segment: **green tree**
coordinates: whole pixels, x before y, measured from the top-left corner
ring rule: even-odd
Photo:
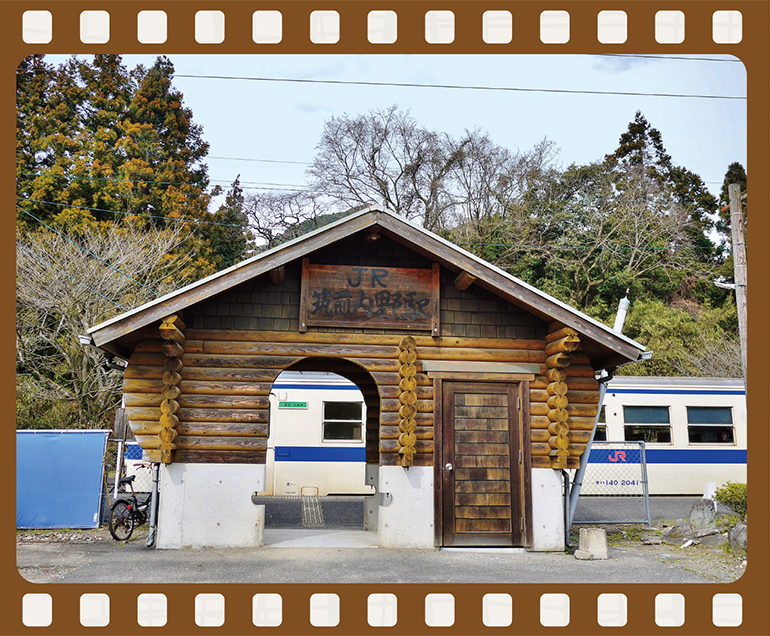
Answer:
[[[236,264],[247,257],[252,248],[250,241],[251,237],[248,227],[248,218],[245,208],[244,194],[238,177],[233,183],[230,190],[226,193],[225,201],[213,216],[213,220],[217,225],[212,226],[207,235],[208,239],[207,243],[212,252],[212,257],[217,270],[221,270]]]

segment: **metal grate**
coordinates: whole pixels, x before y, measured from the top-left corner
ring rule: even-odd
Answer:
[[[588,464],[584,475],[573,522],[583,524],[614,523],[645,523],[651,526],[651,520],[645,450],[645,443],[641,441],[615,442],[593,441]]]

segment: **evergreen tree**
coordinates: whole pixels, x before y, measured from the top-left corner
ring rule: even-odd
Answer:
[[[249,255],[251,237],[248,228],[248,218],[244,206],[244,194],[238,177],[233,183],[226,195],[225,201],[214,215],[214,221],[218,225],[213,225],[207,234],[208,238],[208,244],[212,251],[212,257],[217,270],[225,269],[245,259]]]

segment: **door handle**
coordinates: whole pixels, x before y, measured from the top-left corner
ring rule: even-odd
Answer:
[[[445,468],[447,471],[451,471],[453,470],[453,466],[451,463],[447,463],[445,466]]]

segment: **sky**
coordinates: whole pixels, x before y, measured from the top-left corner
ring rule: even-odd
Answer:
[[[598,161],[616,149],[620,137],[639,110],[662,135],[663,142],[675,165],[683,166],[701,176],[712,193],[718,196],[727,167],[736,160],[746,166],[746,103],[747,79],[744,65],[731,56],[675,56],[515,55],[169,55],[177,73],[173,84],[184,94],[184,104],[193,110],[193,121],[203,126],[203,137],[210,145],[208,161],[211,182],[226,187],[238,176],[247,191],[299,188],[307,183],[305,171],[314,156],[326,119],[344,114],[354,115],[396,104],[401,110],[408,110],[421,126],[458,136],[466,129],[482,128],[496,144],[525,152],[547,137],[559,150],[557,161],[562,167]],[[432,84],[578,91],[652,93],[738,97],[743,99],[615,95],[301,83],[291,82],[212,79],[187,75]],[[130,69],[139,63],[151,64],[153,56],[125,55],[124,62]],[[51,62],[64,61],[64,56],[49,56]]]

